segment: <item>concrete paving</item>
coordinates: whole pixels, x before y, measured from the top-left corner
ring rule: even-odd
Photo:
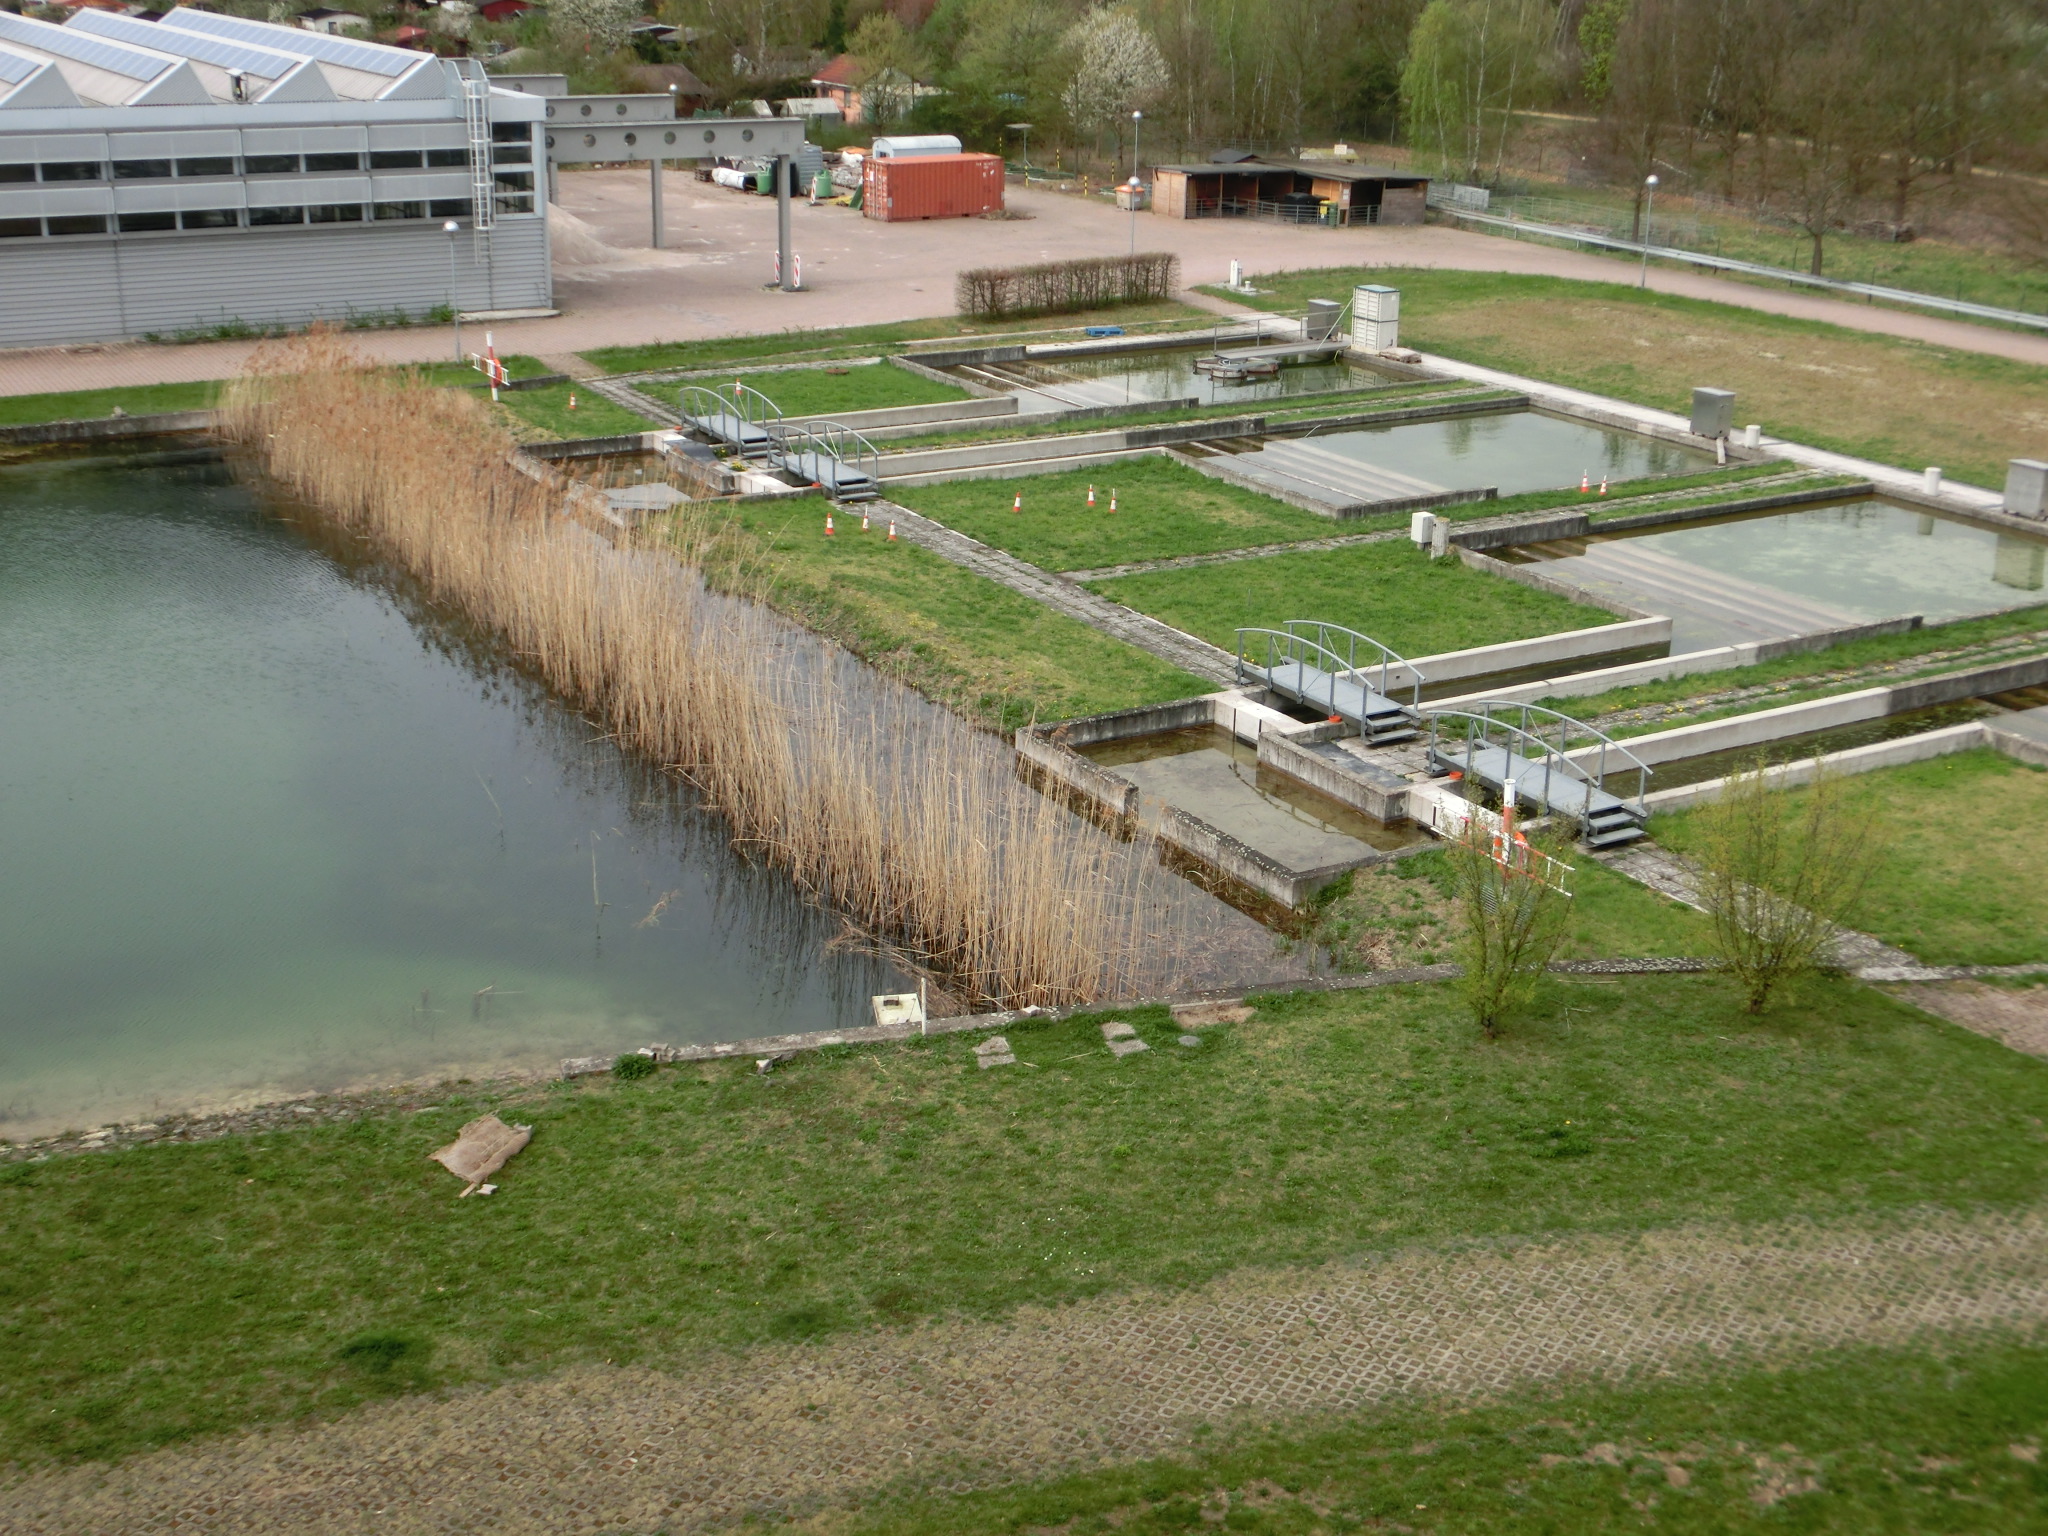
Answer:
[[[955,273],[974,266],[1117,253],[1131,244],[1132,217],[1103,204],[1052,192],[1012,190],[1011,205],[1024,218],[883,224],[838,207],[797,205],[794,228],[808,293],[770,292],[775,216],[773,201],[697,182],[687,171],[664,179],[668,250],[652,251],[647,176],[633,170],[567,173],[561,177],[563,205],[588,228],[565,240],[555,289],[562,316],[493,326],[499,352],[541,356],[566,373],[571,356],[591,348],[814,327],[871,324],[951,314]],[[1253,272],[1373,264],[1544,274],[1608,282],[1629,280],[1625,262],[1439,226],[1334,229],[1232,221],[1180,221],[1143,213],[1135,219],[1137,245],[1178,252],[1188,284],[1222,282],[1233,258]],[[235,341],[167,346],[140,344],[0,351],[0,395],[232,377],[243,369],[258,343]],[[1652,289],[2048,365],[2048,339],[1673,270],[1652,270]],[[453,354],[447,327],[359,333],[365,352],[391,362],[429,361]]]

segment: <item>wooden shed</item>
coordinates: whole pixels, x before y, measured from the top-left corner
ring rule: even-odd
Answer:
[[[1154,167],[1153,205],[1156,212],[1175,218],[1248,218],[1297,223],[1421,225],[1429,177],[1388,167],[1236,156],[1226,160]]]

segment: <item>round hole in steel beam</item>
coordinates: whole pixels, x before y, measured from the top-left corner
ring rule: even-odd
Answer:
[[[627,132],[624,136],[625,145],[632,146],[637,143],[637,135],[632,132]]]
[[[594,147],[596,143],[595,135],[586,133],[583,137],[583,142],[586,147]]]
[[[587,117],[591,115],[593,109],[588,103],[581,107],[581,115]]]
[[[663,141],[668,144],[675,144],[677,137],[675,131],[669,131],[664,134]]]
[[[754,132],[751,128],[742,130],[742,137],[743,141],[751,142],[754,137]]]
[[[616,115],[623,116],[627,114],[627,107],[625,103],[618,103],[615,107]]]
[[[716,135],[715,130],[707,129],[703,131],[703,138],[705,143],[714,143],[716,139]]]

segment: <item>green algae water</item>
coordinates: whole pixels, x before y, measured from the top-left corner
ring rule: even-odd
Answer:
[[[908,984],[874,958],[828,945],[840,924],[799,901],[782,877],[746,865],[673,781],[638,767],[497,657],[334,550],[318,547],[219,465],[103,459],[0,468],[0,1135],[14,1139],[112,1120],[444,1073],[472,1075],[546,1067],[567,1056],[861,1023],[869,995]]]

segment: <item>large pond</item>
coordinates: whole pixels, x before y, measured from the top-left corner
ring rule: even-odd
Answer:
[[[1686,650],[1823,630],[1912,614],[1939,622],[2048,600],[2048,541],[1988,528],[1875,499],[1864,500],[1532,546],[1513,557],[1544,562],[1546,573],[1604,595],[1674,616],[1674,649]]]
[[[0,1057],[0,1136],[20,1137],[155,1112],[423,1075],[543,1067],[572,1055],[859,1023],[869,995],[906,985],[892,969],[828,942],[840,925],[797,901],[784,880],[741,863],[669,779],[637,770],[582,719],[265,510],[217,464],[168,468],[102,460],[2,469],[0,473]]]

